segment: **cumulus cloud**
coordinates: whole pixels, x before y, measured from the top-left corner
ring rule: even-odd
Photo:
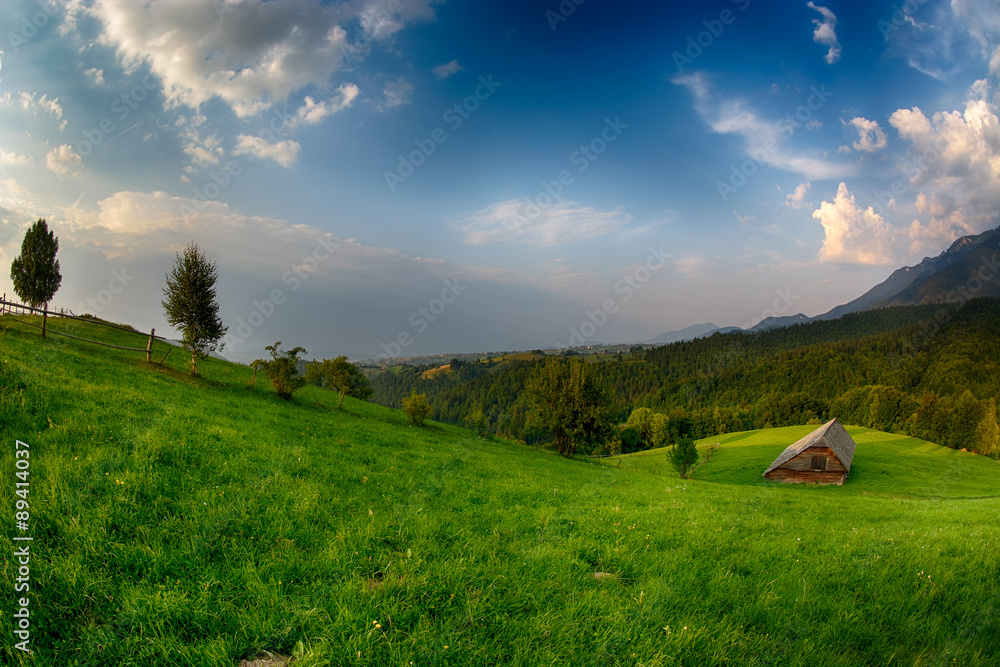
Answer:
[[[297,160],[301,146],[298,142],[291,140],[285,140],[271,144],[259,137],[240,134],[233,152],[237,155],[248,154],[258,158],[268,158],[287,168],[292,166]]]
[[[630,216],[622,210],[602,211],[570,201],[560,201],[545,207],[538,207],[526,200],[508,200],[493,204],[481,210],[462,215],[451,223],[451,229],[464,235],[466,243],[470,245],[485,245],[497,243],[521,243],[541,247],[550,247],[597,238],[619,230],[631,220]]]
[[[393,12],[383,3],[368,0],[330,5],[309,0],[222,2],[160,2],[140,3],[129,0],[96,0],[90,7],[69,9],[69,20],[74,23],[79,13],[88,13],[102,24],[101,43],[113,49],[128,72],[145,65],[161,80],[168,106],[185,105],[196,109],[211,98],[220,98],[240,117],[249,117],[287,98],[290,93],[311,86],[324,88],[336,72],[343,69],[345,56],[358,57],[362,48],[350,44],[344,25],[358,19],[366,33],[359,42],[388,37],[413,20],[426,20],[434,18],[433,0],[409,0],[391,4]]]
[[[910,187],[919,191],[914,205],[917,215],[908,228],[912,253],[927,248],[938,248],[960,235],[978,232],[996,225],[1000,206],[1000,125],[996,105],[989,102],[990,89],[984,80],[973,85],[964,110],[936,112],[929,117],[919,108],[899,109],[890,116],[890,124],[910,146],[910,158],[903,164],[903,171],[909,178]]]
[[[0,148],[0,166],[16,165],[25,164],[32,160],[26,155],[13,153]]]
[[[89,77],[99,86],[105,86],[104,73],[103,69],[94,68],[86,69],[84,73]]]
[[[824,60],[829,64],[833,64],[839,61],[841,56],[841,46],[838,40],[835,30],[837,23],[837,18],[833,12],[825,7],[816,5],[811,1],[806,5],[821,14],[822,19],[814,19],[813,22],[816,27],[813,34],[813,41],[829,48]]]
[[[744,226],[750,222],[753,222],[758,220],[757,216],[747,215],[741,215],[738,211],[734,209],[733,212],[737,219],[740,224]]]
[[[676,76],[671,82],[686,87],[692,94],[697,112],[714,132],[721,134],[738,134],[745,140],[745,154],[757,162],[799,174],[812,180],[839,178],[850,174],[854,169],[853,165],[839,164],[814,155],[796,151],[788,146],[788,140],[795,134],[795,126],[786,119],[767,120],[751,109],[747,102],[737,99],[725,99],[717,96],[704,73],[698,73]],[[821,105],[827,100],[812,92],[813,97],[808,97],[802,101]]]
[[[807,181],[797,186],[792,193],[788,194],[785,201],[786,205],[795,209],[799,209],[812,206],[812,204],[805,201],[805,197],[811,186],[810,182]]]
[[[303,106],[298,109],[294,118],[293,124],[314,125],[320,123],[328,116],[350,107],[359,94],[359,88],[354,84],[348,83],[340,86],[336,92],[336,96],[324,101],[317,102],[310,96],[305,96]]]
[[[464,68],[459,63],[457,59],[453,59],[452,61],[437,66],[433,68],[434,74],[443,79],[451,76]]]
[[[46,165],[49,170],[60,176],[69,175],[74,176],[79,174],[83,164],[81,156],[75,152],[69,144],[64,144],[51,150],[46,157]]]
[[[864,209],[857,205],[854,195],[850,193],[845,183],[841,182],[833,202],[824,201],[812,214],[823,225],[825,237],[819,256],[820,262],[871,265],[883,265],[897,262],[894,252],[894,229],[871,207]]]
[[[409,103],[414,86],[403,77],[401,77],[393,81],[386,83],[383,90],[383,99],[377,106],[378,111],[386,111]]]
[[[866,119],[860,116],[852,119],[845,124],[852,126],[858,131],[859,139],[852,144],[853,150],[872,153],[886,147],[888,142],[885,133],[876,121]]]

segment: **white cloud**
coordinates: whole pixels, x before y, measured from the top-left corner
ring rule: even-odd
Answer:
[[[103,69],[91,68],[86,69],[84,73],[94,81],[96,85],[101,86],[105,86],[104,73]]]
[[[938,249],[960,235],[978,232],[996,225],[1000,208],[1000,121],[996,105],[989,102],[989,87],[984,80],[972,85],[964,111],[936,112],[929,119],[920,108],[899,109],[890,116],[890,123],[904,140],[910,142],[912,157],[903,164],[904,174],[909,175],[909,186],[919,190],[915,203],[916,213],[924,219],[914,219],[908,229],[912,252],[918,252],[926,248]]]
[[[734,209],[733,212],[737,219],[740,224],[745,226],[747,223],[756,221],[759,219],[755,216],[750,215],[742,216],[738,211]]]
[[[67,175],[78,175],[83,165],[82,157],[76,153],[69,144],[64,144],[51,150],[46,157],[46,165],[48,169],[60,176]]]
[[[816,5],[811,0],[807,4],[808,7],[815,10],[821,14],[822,19],[814,19],[813,22],[816,27],[813,34],[814,42],[830,47],[829,48],[824,60],[829,64],[833,64],[839,61],[841,56],[841,48],[835,30],[837,23],[837,18],[833,12],[825,7]]]
[[[1000,29],[1000,7],[995,0],[953,0],[939,3],[899,3],[898,11],[903,16],[881,26],[884,35],[888,42],[887,55],[904,58],[911,67],[942,82],[951,82],[958,76],[981,75],[984,67],[989,67],[991,74],[996,74],[1000,65],[996,50]]]
[[[452,61],[437,66],[433,68],[434,74],[443,79],[451,76],[464,68],[459,63],[457,59],[453,59]]]
[[[878,124],[877,121],[869,120],[859,116],[852,119],[845,124],[853,126],[858,132],[859,136],[859,140],[852,144],[854,150],[872,153],[877,151],[887,146],[887,138],[884,132]]]
[[[311,96],[305,96],[303,106],[297,110],[293,123],[295,124],[316,125],[330,115],[350,107],[359,94],[359,88],[354,84],[349,83],[341,85],[337,90],[338,97],[316,103]]]
[[[168,106],[185,105],[195,108],[214,97],[224,100],[240,118],[249,117],[286,99],[290,93],[311,86],[325,88],[335,73],[343,69],[345,56],[359,57],[368,38],[380,39],[392,35],[409,21],[434,19],[433,0],[408,0],[393,4],[397,11],[387,11],[385,3],[367,0],[331,5],[306,0],[223,2],[159,2],[141,3],[130,0],[96,0],[88,9],[74,8],[69,19],[75,22],[78,13],[89,13],[103,24],[99,42],[113,48],[129,73],[146,64],[160,80]],[[367,33],[360,48],[350,44],[344,25],[357,18]]]
[[[593,239],[618,231],[632,219],[622,210],[602,211],[569,201],[560,201],[545,207],[535,206],[526,200],[508,200],[493,204],[482,210],[462,215],[451,223],[451,229],[463,234],[468,245],[486,245],[496,243],[521,243],[541,247],[549,247]]]
[[[812,214],[822,225],[826,236],[818,257],[821,262],[873,265],[891,264],[897,261],[893,251],[895,231],[872,207],[863,209],[856,204],[854,195],[849,192],[846,184],[841,182],[833,202],[824,201]]]
[[[225,153],[222,147],[222,140],[217,130],[208,130],[205,126],[208,118],[200,114],[196,114],[189,118],[183,115],[179,115],[174,124],[177,128],[184,153],[190,156],[194,163],[199,165],[218,164]]]
[[[791,194],[786,195],[786,205],[795,209],[799,209],[812,206],[812,204],[803,200],[810,189],[811,185],[808,181],[798,185]]]
[[[39,95],[34,92],[19,91],[14,97],[9,91],[0,96],[0,106],[20,107],[24,111],[36,116],[41,112],[51,115],[58,123],[59,130],[63,132],[68,122],[62,118],[63,114],[63,107],[59,104],[58,97],[49,99],[46,94]]]
[[[4,149],[0,148],[0,166],[16,165],[25,164],[31,161],[31,158],[25,155],[5,151]]]
[[[233,152],[237,155],[248,154],[258,158],[270,158],[282,166],[291,167],[296,161],[301,147],[298,142],[290,140],[282,141],[270,144],[259,137],[247,135],[239,135],[236,147]]]
[[[384,87],[382,102],[377,105],[378,111],[384,111],[404,105],[410,102],[410,97],[413,90],[413,85],[407,81],[403,76],[393,81],[387,82]]]
[[[811,180],[820,180],[843,177],[853,172],[854,166],[839,164],[791,149],[787,145],[796,128],[785,119],[770,121],[763,119],[741,99],[718,99],[704,74],[700,73],[676,76],[671,82],[687,87],[694,97],[695,108],[712,130],[720,134],[739,134],[745,141],[745,154],[757,162],[799,174]],[[813,102],[821,105],[827,100],[817,98]]]

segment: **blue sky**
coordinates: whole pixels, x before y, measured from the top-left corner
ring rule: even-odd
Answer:
[[[230,336],[224,355],[251,360],[276,340],[308,348],[309,355],[366,357],[550,347],[570,341],[634,341],[699,322],[745,326],[771,314],[819,314],[862,293],[898,267],[941,252],[956,237],[995,227],[1000,193],[1000,123],[998,116],[1000,12],[995,2],[648,2],[442,2],[419,0],[149,2],[77,0],[70,2],[4,2],[0,17],[0,264],[9,265],[30,222],[45,216],[60,238],[64,281],[53,305],[169,332],[158,301],[175,252],[194,239],[220,267],[219,295]],[[0,290],[12,291],[4,270]]]

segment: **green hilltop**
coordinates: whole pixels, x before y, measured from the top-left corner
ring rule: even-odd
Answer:
[[[286,403],[261,381],[249,392],[251,369],[216,359],[203,360],[198,378],[189,377],[179,349],[160,366],[136,354],[50,335],[45,341],[19,317],[0,317],[0,429],[3,445],[0,493],[8,536],[21,534],[14,522],[15,438],[30,444],[32,657],[24,657],[8,638],[0,647],[0,663],[15,665],[187,665],[232,667],[265,651],[296,657],[295,666],[357,665],[997,665],[1000,659],[1000,462],[902,435],[849,426],[859,445],[850,478],[844,487],[806,487],[764,483],[760,473],[781,450],[813,426],[710,435],[698,444],[710,456],[687,481],[676,478],[657,450],[596,462],[564,459],[537,449],[437,422],[415,429],[398,411],[348,398],[340,411],[335,393],[307,386]],[[49,321],[53,329],[129,347],[144,347],[145,337],[81,322]],[[5,540],[0,616],[9,638],[15,606],[15,543]],[[152,358],[160,359],[168,347],[157,341]]]

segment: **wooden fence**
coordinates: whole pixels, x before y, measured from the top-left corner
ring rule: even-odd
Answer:
[[[44,308],[38,308],[8,300],[5,292],[0,302],[0,316],[7,314],[14,315],[29,315],[38,313],[42,314],[42,324],[38,325],[22,319],[17,321],[25,325],[41,329],[43,338],[49,333],[80,341],[121,350],[146,353],[146,362],[151,362],[152,346],[154,339],[166,342],[165,338],[155,335],[155,329],[150,330],[145,348],[127,347],[83,338],[49,328],[47,320],[49,316],[82,321],[134,334],[145,335],[144,333],[131,328],[127,328],[91,317],[82,317],[63,311],[51,311]],[[162,364],[172,348],[171,346],[159,363]]]

